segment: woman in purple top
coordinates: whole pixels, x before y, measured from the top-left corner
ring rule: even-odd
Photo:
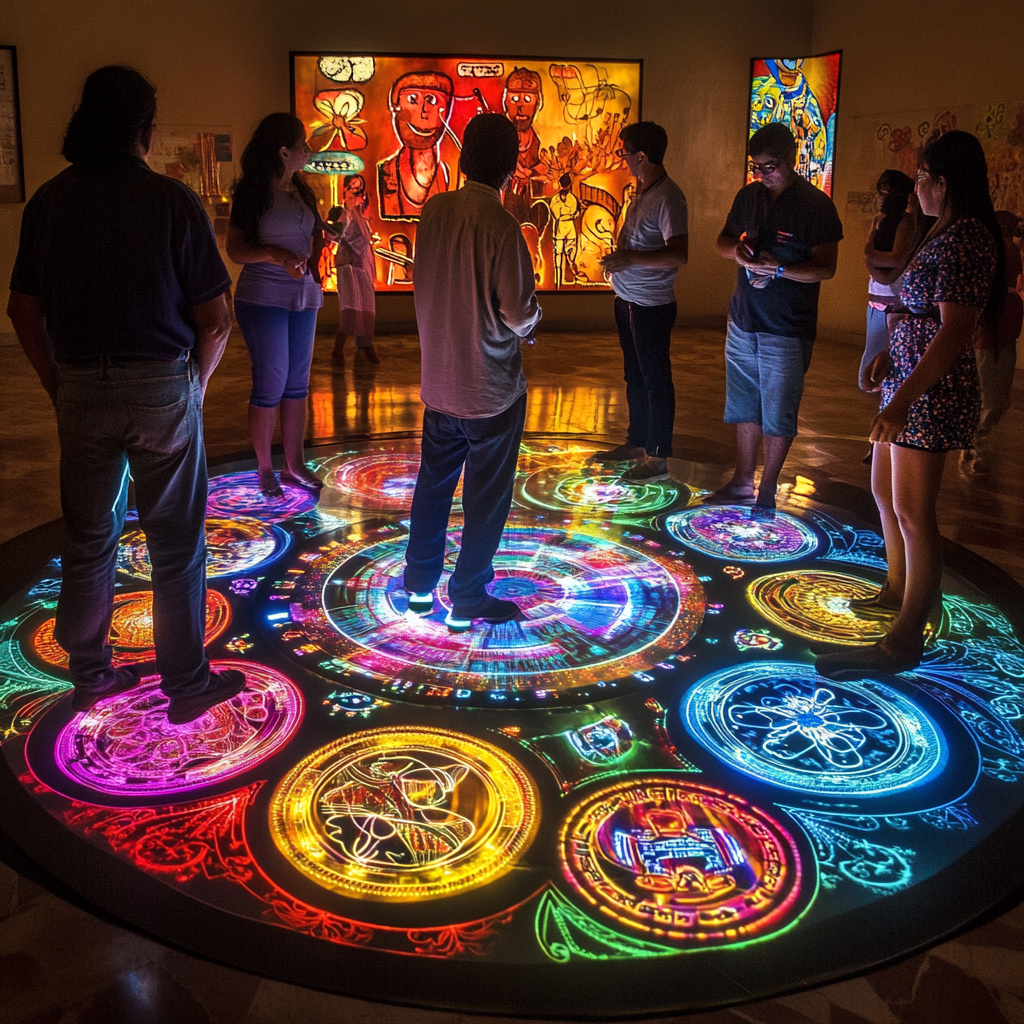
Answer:
[[[251,438],[257,457],[260,489],[269,497],[281,496],[282,490],[272,466],[271,447],[279,409],[285,464],[280,481],[318,491],[322,482],[306,467],[304,454],[308,385],[318,308],[322,303],[322,291],[308,265],[312,250],[312,238],[319,221],[315,196],[300,174],[309,153],[302,121],[288,113],[275,113],[264,117],[242,155],[242,177],[235,188],[227,244],[229,258],[243,265],[235,296],[235,315],[252,360],[252,387],[248,419]]]
[[[923,656],[925,630],[941,603],[941,541],[935,512],[947,451],[972,447],[981,406],[979,386],[972,345],[978,319],[996,321],[1006,294],[1004,251],[989,192],[985,155],[977,137],[962,131],[950,131],[924,148],[916,188],[923,214],[938,218],[905,272],[902,300],[907,312],[895,314],[889,352],[876,356],[867,372],[868,384],[881,387],[883,405],[872,426],[870,440],[876,445],[872,466],[872,488],[882,523],[888,565],[886,583],[875,597],[849,604],[858,612],[892,619],[886,638],[871,647],[819,657],[815,666],[822,675],[870,671],[901,672],[916,668]]]

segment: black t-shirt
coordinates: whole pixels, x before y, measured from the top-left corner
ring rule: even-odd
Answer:
[[[773,202],[768,188],[758,181],[748,185],[737,193],[726,222],[725,233],[738,238],[746,231],[748,242],[756,252],[769,253],[784,267],[809,261],[813,247],[842,240],[842,226],[834,204],[828,196],[799,176]],[[820,283],[807,284],[784,279],[771,279],[765,288],[757,289],[751,285],[745,269],[739,266],[736,287],[730,303],[729,316],[742,331],[812,339],[816,336],[817,311]]]
[[[211,225],[198,197],[183,184],[153,171],[141,159],[129,158],[105,171],[89,171],[75,164],[40,187],[24,209],[18,253],[10,285],[12,291],[39,297],[57,362],[76,362],[105,354],[116,359],[180,360],[196,341],[196,329],[189,309],[215,298],[230,287],[230,277],[219,254]]]

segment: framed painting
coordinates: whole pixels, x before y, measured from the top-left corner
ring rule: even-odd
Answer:
[[[305,123],[313,152],[304,170],[328,214],[346,204],[366,217],[374,248],[377,292],[412,291],[417,223],[424,204],[434,195],[460,187],[461,136],[470,119],[483,112],[505,113],[519,131],[520,157],[502,203],[520,224],[532,256],[538,291],[610,291],[599,260],[612,250],[633,190],[632,178],[618,152],[621,127],[640,119],[642,61],[497,56],[291,53],[293,111]],[[325,249],[321,269],[325,290],[334,290],[336,279],[331,253]]]
[[[25,189],[18,86],[16,46],[0,46],[0,203],[21,203],[25,201]]]
[[[790,58],[756,58],[751,61],[748,137],[765,124],[782,121],[790,127],[797,141],[797,172],[831,197],[832,189],[842,50],[814,56]],[[749,159],[746,168],[746,183],[754,181]]]

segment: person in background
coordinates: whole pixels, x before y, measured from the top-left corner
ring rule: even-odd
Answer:
[[[882,407],[872,425],[872,489],[881,519],[887,558],[887,578],[878,595],[849,604],[857,612],[892,619],[887,635],[876,645],[819,657],[815,667],[825,676],[868,671],[901,672],[915,668],[922,660],[926,627],[941,604],[942,544],[935,513],[947,451],[972,447],[982,401],[972,344],[979,319],[996,325],[1006,296],[1004,245],[989,194],[986,160],[979,140],[969,133],[953,129],[924,147],[916,187],[923,214],[938,218],[905,273],[902,297],[908,312],[892,315],[890,354],[877,356],[871,370],[872,380],[882,377]]]
[[[461,189],[435,196],[426,202],[418,229],[415,271],[415,303],[421,350],[421,396],[424,406],[421,458],[412,505],[404,582],[412,614],[430,615],[445,559],[447,529],[454,492],[464,469],[462,542],[447,589],[450,606],[445,621],[452,632],[467,631],[475,619],[498,624],[518,615],[519,605],[486,592],[494,576],[493,562],[509,512],[526,408],[526,381],[522,371],[521,340],[531,338],[542,314],[536,298],[532,259],[517,220],[503,208],[500,194],[514,174],[519,156],[519,134],[505,115],[486,113],[468,121],[459,166],[467,181]]]
[[[688,213],[685,195],[666,172],[663,163],[668,141],[666,130],[653,122],[641,121],[622,128],[618,153],[637,183],[618,235],[616,249],[600,260],[615,290],[615,318],[623,354],[629,422],[626,443],[594,457],[597,462],[631,462],[621,479],[640,484],[669,478],[666,460],[672,453],[675,412],[675,395],[670,354],[672,329],[677,313],[674,284],[679,268],[688,260]]]
[[[375,285],[376,267],[371,234],[365,215],[369,203],[364,178],[360,175],[350,175],[344,179],[342,207],[331,208],[328,220],[340,236],[335,261],[339,315],[339,327],[335,337],[333,360],[341,367],[344,363],[344,348],[348,335],[354,335],[356,343],[356,357],[377,365],[380,360],[373,343],[375,324]]]
[[[835,275],[842,226],[831,198],[795,173],[797,143],[787,125],[773,121],[756,130],[747,144],[755,180],[738,192],[717,243],[719,255],[738,264],[737,281],[730,304],[725,349],[726,373],[725,421],[737,425],[737,458],[733,477],[709,499],[715,502],[755,501],[754,478],[759,447],[764,441],[764,466],[756,497],[758,507],[775,508],[778,478],[796,433],[804,376],[809,366],[816,332],[820,283]]]
[[[235,187],[227,243],[228,257],[243,266],[235,294],[235,316],[252,360],[252,386],[248,414],[250,435],[256,454],[259,486],[264,495],[275,499],[283,494],[272,464],[272,441],[279,412],[285,464],[280,480],[316,492],[323,484],[306,466],[304,451],[308,387],[318,309],[322,303],[322,290],[309,267],[314,229],[318,228],[317,199],[300,173],[309,155],[303,122],[289,113],[272,113],[261,121],[241,157],[242,177]]]
[[[134,480],[137,508],[152,565],[154,656],[171,724],[186,724],[245,689],[245,674],[236,670],[212,672],[205,654],[207,472],[201,411],[207,385],[225,349],[231,326],[227,297],[231,280],[219,255],[211,224],[198,197],[183,184],[152,171],[145,162],[153,142],[156,89],[135,69],[109,65],[91,73],[67,130],[62,151],[71,166],[41,186],[25,207],[8,311],[20,342],[55,407],[60,445],[60,489],[65,533],[55,636],[69,656],[73,711],[82,712],[140,682],[140,665],[114,667],[109,643],[118,545],[126,513],[129,477]]]
[[[960,468],[975,475],[985,475],[992,469],[986,449],[989,434],[1009,409],[1016,364],[1016,346],[1024,321],[1024,304],[1020,295],[1024,284],[1021,254],[1013,238],[1019,221],[1011,211],[1002,210],[995,212],[1005,249],[1007,293],[999,319],[994,323],[983,318],[979,323],[974,344],[982,398],[982,411],[976,434],[976,448],[960,450]]]

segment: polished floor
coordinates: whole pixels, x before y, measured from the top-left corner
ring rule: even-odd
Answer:
[[[392,1021],[437,1024],[493,1019],[372,1004],[292,987],[207,963],[128,931],[54,895],[29,878],[0,863],[0,1024],[169,1024]],[[1018,906],[943,944],[866,976],[777,999],[684,1018],[696,1024],[748,1021],[778,1024],[882,1022],[1024,1022],[1024,907]],[[808,378],[800,429],[782,486],[871,515],[867,469],[861,462],[874,401],[853,386],[859,353],[855,334],[822,332]],[[610,335],[543,334],[524,358],[531,387],[527,430],[580,432],[618,441],[623,436],[625,412],[617,341]],[[344,436],[414,430],[419,426],[419,353],[415,336],[379,338],[380,366],[349,360],[342,370],[330,361],[330,338],[319,338],[311,385],[309,434],[314,443]],[[0,429],[0,541],[59,516],[56,482],[57,446],[51,408],[12,336],[0,336],[0,399],[7,411]],[[1014,407],[992,438],[990,475],[966,476],[950,459],[939,511],[943,532],[1024,582],[1024,443],[1024,401],[1019,374]],[[711,488],[728,476],[732,454],[732,430],[720,422],[725,389],[721,331],[679,330],[674,345],[677,404],[675,453],[677,475]],[[240,338],[236,334],[207,394],[207,440],[211,458],[247,450],[245,412],[248,389],[248,361]]]

